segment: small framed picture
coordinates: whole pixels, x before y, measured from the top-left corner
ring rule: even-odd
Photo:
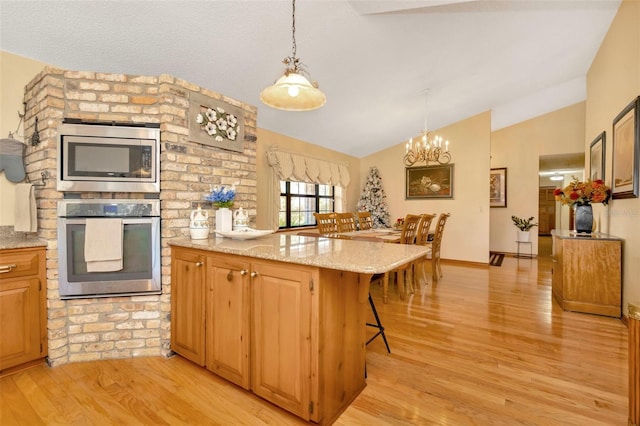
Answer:
[[[454,163],[445,165],[418,167],[406,168],[406,186],[405,199],[432,199],[453,198]]]
[[[492,168],[490,171],[490,207],[496,207],[500,208],[507,207],[507,168]]]
[[[606,132],[602,131],[590,144],[590,165],[589,178],[593,181],[600,179],[604,181],[605,177],[605,163],[606,155],[605,157],[606,145]]]
[[[613,121],[613,150],[612,183],[611,187],[612,191],[612,198],[616,199],[621,198],[637,198],[639,194],[640,154],[640,95],[626,106]]]

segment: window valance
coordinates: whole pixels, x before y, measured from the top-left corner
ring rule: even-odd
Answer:
[[[281,151],[276,148],[272,148],[267,151],[268,163],[274,170],[279,179],[283,180],[303,182],[333,185],[338,185],[346,188],[350,181],[350,177],[348,166],[343,163],[327,161],[299,154],[292,153]]]

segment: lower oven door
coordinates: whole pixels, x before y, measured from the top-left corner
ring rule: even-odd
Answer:
[[[82,218],[66,218],[60,217],[58,221],[59,281],[59,290],[61,299],[124,296],[161,293],[160,266],[160,217],[151,217],[123,218],[123,269],[115,272],[87,272],[87,266],[84,255],[86,219]]]

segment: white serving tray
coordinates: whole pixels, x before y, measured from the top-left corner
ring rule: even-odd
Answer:
[[[253,239],[276,232],[273,230],[258,230],[250,228],[245,228],[247,229],[228,231],[221,231],[215,230],[216,234],[225,238],[235,239],[240,240],[246,240]]]

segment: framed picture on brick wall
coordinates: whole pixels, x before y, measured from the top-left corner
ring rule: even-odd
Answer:
[[[189,115],[188,119],[189,133],[189,140],[201,144],[232,151],[243,152],[244,146],[244,111],[240,108],[224,102],[199,93],[191,92],[189,99]]]

